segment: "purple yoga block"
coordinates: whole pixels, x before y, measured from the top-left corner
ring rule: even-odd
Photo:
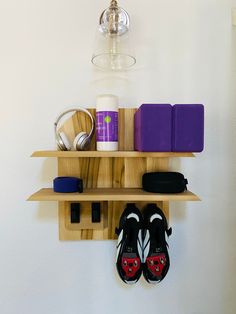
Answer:
[[[172,141],[172,151],[177,152],[202,152],[204,148],[204,106],[201,104],[178,104],[173,106],[173,118]]]
[[[135,150],[146,152],[170,152],[172,143],[171,139],[172,133],[172,106],[169,104],[143,104],[136,112],[134,118],[134,144]]]

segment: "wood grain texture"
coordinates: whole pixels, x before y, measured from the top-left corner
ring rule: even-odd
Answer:
[[[150,157],[155,158],[163,158],[170,157],[168,158],[190,157],[195,157],[194,153],[188,152],[149,152],[127,151],[107,151],[109,152],[101,151],[36,151],[30,156],[33,157],[44,157],[67,158],[82,158],[84,157],[89,158],[87,157],[101,158],[108,157],[115,158],[119,157],[124,158],[146,158]]]
[[[169,158],[147,158],[146,161],[146,172],[166,171],[168,171],[169,167]]]
[[[101,240],[108,239],[108,202],[102,202],[101,219],[101,223],[97,224],[91,223],[91,215],[90,208],[91,202],[85,202],[85,213],[82,212],[81,224],[70,224],[70,215],[69,210],[70,202],[59,202],[59,239],[62,241],[71,240],[69,241],[86,240]],[[83,207],[84,205],[82,202],[81,204]]]
[[[106,202],[101,202],[101,210],[100,208],[101,214],[101,221],[97,223],[92,223],[92,202],[81,202],[80,205],[80,223],[71,223],[70,218],[70,203],[69,201],[66,205],[66,217],[68,218],[66,222],[66,228],[70,230],[81,230],[86,229],[99,230],[103,230],[105,226],[104,223],[104,209],[106,206]]]
[[[119,127],[119,151],[133,151],[134,149],[134,131],[133,133],[134,125],[134,115],[137,109],[131,108],[127,108],[129,109],[119,109],[119,119],[118,123]]]
[[[124,201],[128,202],[143,201],[149,202],[156,201],[199,201],[199,198],[193,193],[189,191],[186,191],[182,193],[174,194],[168,194],[152,193],[146,192],[141,189],[131,188],[115,188],[117,189],[109,188],[102,188],[84,189],[84,193],[55,193],[51,188],[46,188],[40,190],[32,195],[28,200],[31,201],[73,201],[77,202],[82,201]]]
[[[142,177],[143,175],[146,171],[146,159],[144,158],[125,158],[124,163],[125,161],[125,174],[124,187],[129,188],[141,188],[142,186]]]

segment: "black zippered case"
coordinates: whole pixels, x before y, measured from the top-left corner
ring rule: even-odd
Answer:
[[[189,180],[185,179],[184,175],[178,172],[153,172],[149,173],[145,173],[142,178],[142,186],[144,191],[155,193],[181,193],[188,189],[187,188],[188,181]]]

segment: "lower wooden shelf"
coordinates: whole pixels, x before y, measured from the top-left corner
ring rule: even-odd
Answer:
[[[193,193],[189,191],[185,191],[184,193],[174,194],[158,194],[146,192],[141,189],[135,188],[103,188],[89,189],[85,189],[83,193],[55,193],[51,188],[45,188],[38,191],[29,197],[28,201],[79,201],[124,201],[131,202],[140,201],[147,202],[154,201],[152,202],[163,201],[200,201],[199,197]]]

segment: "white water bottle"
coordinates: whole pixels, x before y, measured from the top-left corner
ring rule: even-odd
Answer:
[[[97,96],[96,103],[96,133],[97,151],[118,151],[118,97],[113,95],[108,95],[104,94],[106,95],[101,95]]]

